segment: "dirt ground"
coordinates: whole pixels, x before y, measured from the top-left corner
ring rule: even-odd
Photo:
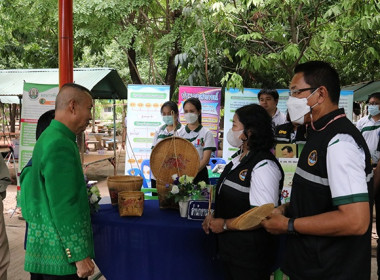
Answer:
[[[23,246],[25,231],[25,222],[22,218],[21,212],[19,208],[16,208],[17,185],[9,185],[7,189],[7,196],[4,200],[4,216],[6,225],[6,229],[10,247],[11,261],[8,271],[8,280],[25,280],[30,278],[29,273],[25,272],[23,268],[24,262],[24,246]],[[106,160],[101,162],[89,165],[84,171],[89,180],[95,180],[99,181],[97,185],[104,200],[109,196],[106,180],[108,176],[114,175],[114,166],[108,161]],[[124,174],[125,151],[119,151],[117,153],[117,174]],[[15,169],[13,164],[9,164],[9,170],[11,175],[15,180]],[[107,151],[106,154],[114,155],[112,151]],[[95,275],[100,272],[97,268]],[[104,280],[105,278],[101,276],[100,280]],[[91,153],[96,154],[96,152],[92,152]]]

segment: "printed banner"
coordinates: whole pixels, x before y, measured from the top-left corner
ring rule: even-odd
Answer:
[[[206,87],[184,86],[179,86],[179,96],[178,101],[179,107],[180,119],[181,123],[186,124],[185,117],[184,119],[183,103],[189,98],[194,97],[199,99],[202,105],[202,125],[210,130],[213,134],[215,141],[216,146],[218,150],[219,127],[220,115],[221,93],[221,88]]]
[[[39,117],[46,112],[55,108],[55,100],[59,90],[59,85],[38,84],[24,82],[23,99],[22,103],[23,105],[21,116],[19,163],[18,171],[20,172],[28,162],[32,156],[33,149],[36,142],[36,128]]]
[[[230,161],[232,155],[239,149],[230,146],[227,140],[227,133],[232,127],[232,122],[235,111],[239,108],[246,105],[254,103],[259,105],[258,95],[257,95],[260,89],[256,89],[246,88],[242,91],[238,89],[229,88],[231,89],[226,89],[225,94],[224,120],[224,126],[223,149],[223,158],[228,161]],[[280,111],[286,114],[286,102],[288,98],[288,94],[289,90],[285,89],[277,89],[279,96],[279,101],[277,107]]]
[[[132,168],[139,168],[144,159],[149,159],[153,140],[156,128],[164,124],[163,123],[160,111],[162,104],[169,100],[170,94],[170,86],[144,85],[128,85],[127,131],[126,148],[125,175]]]
[[[344,110],[348,119],[352,121],[353,113],[353,91],[349,90],[342,90],[340,93],[339,108],[344,108]]]
[[[283,188],[281,194],[281,204],[284,204],[290,201],[291,191],[294,176],[298,162],[298,158],[279,158],[278,160],[282,167],[284,172],[284,179]]]

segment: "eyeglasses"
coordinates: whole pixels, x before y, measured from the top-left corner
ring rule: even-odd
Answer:
[[[317,89],[318,88],[301,88],[303,89],[298,89],[290,90],[289,92],[289,96],[297,96],[301,93],[305,91],[311,90],[313,91]]]

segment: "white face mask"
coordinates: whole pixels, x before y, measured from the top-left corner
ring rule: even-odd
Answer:
[[[287,106],[290,118],[292,123],[298,124],[300,125],[304,124],[304,116],[311,111],[311,109],[315,107],[318,103],[317,103],[311,107],[307,104],[308,99],[319,89],[317,89],[310,94],[307,98],[298,98],[291,96],[289,96],[289,98],[287,102]]]
[[[243,141],[239,138],[243,132],[245,130],[236,131],[232,131],[234,130],[230,129],[227,134],[227,140],[228,142],[231,146],[239,148],[243,143]]]
[[[192,113],[185,113],[184,115],[185,119],[188,124],[192,124],[196,122],[198,119],[198,114]]]
[[[379,105],[368,105],[368,112],[371,116],[375,116],[379,114],[380,114]]]

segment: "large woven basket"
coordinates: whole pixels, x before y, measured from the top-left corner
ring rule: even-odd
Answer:
[[[143,177],[139,176],[119,175],[117,176],[111,176],[107,177],[107,184],[109,191],[112,205],[117,205],[118,201],[118,193],[122,191],[140,191],[142,186],[143,181]]]
[[[177,137],[169,137],[159,142],[152,151],[150,158],[150,166],[152,172],[156,178],[157,184],[157,190],[159,198],[159,202],[160,208],[178,208],[178,205],[171,201],[167,201],[166,196],[169,190],[167,186],[173,182],[172,176],[175,174],[179,177],[183,175],[187,175],[193,177],[198,173],[200,162],[199,156],[197,151],[191,142],[183,138]]]
[[[140,191],[123,191],[118,193],[118,204],[119,212],[120,216],[142,216],[144,207],[144,193]]]

